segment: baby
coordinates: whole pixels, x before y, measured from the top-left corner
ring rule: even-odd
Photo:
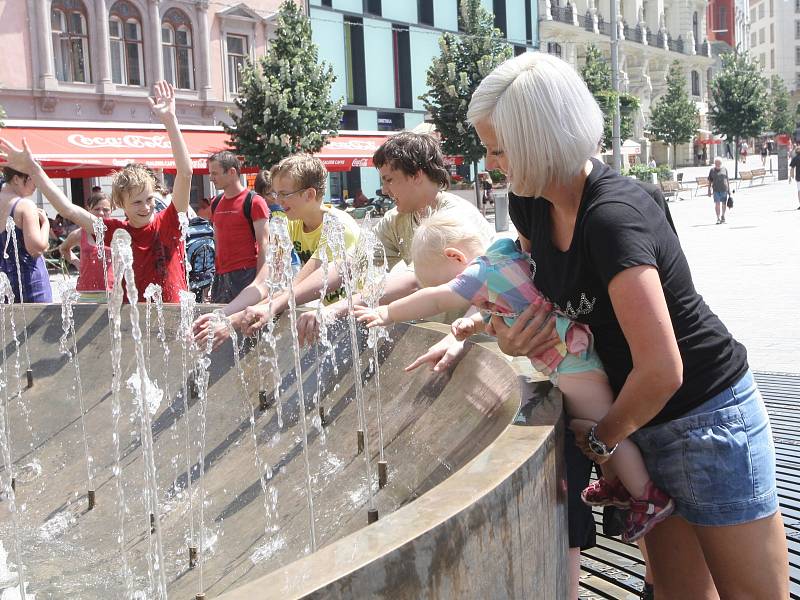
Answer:
[[[436,213],[421,223],[415,233],[411,251],[415,272],[419,281],[426,288],[376,309],[356,308],[357,317],[371,327],[422,318],[452,310],[467,310],[471,305],[479,310],[474,315],[456,320],[452,326],[453,334],[460,340],[481,330],[492,315],[501,315],[509,325],[528,305],[547,303],[542,293],[534,286],[532,262],[510,239],[500,239],[491,244],[476,224],[453,218],[446,213]],[[593,347],[593,337],[587,325],[576,322],[555,311],[556,329],[561,342],[540,354],[528,357],[536,369],[547,375],[563,392],[566,411],[570,417],[600,421],[611,406],[614,398],[601,362]],[[640,538],[673,512],[673,500],[651,482],[638,448],[632,441],[622,441],[604,466],[604,476],[584,490],[581,495],[584,502],[592,506],[612,505],[629,510],[622,539],[629,542]]]

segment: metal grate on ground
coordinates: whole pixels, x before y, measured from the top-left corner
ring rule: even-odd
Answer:
[[[800,374],[756,372],[755,376],[764,399],[770,416],[776,450],[778,494],[789,547],[790,573],[790,596],[792,600],[800,600]],[[643,584],[644,568],[642,557],[635,545],[625,544],[618,539],[602,535],[602,511],[596,510],[594,514],[598,529],[597,547],[582,553],[580,598],[584,600],[599,599],[619,599],[632,600],[637,599]]]

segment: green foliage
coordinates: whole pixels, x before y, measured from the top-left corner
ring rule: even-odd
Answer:
[[[427,72],[428,91],[420,98],[442,137],[442,146],[446,154],[463,156],[466,162],[476,162],[484,156],[484,149],[476,132],[467,124],[466,117],[469,103],[473,93],[483,79],[497,66],[512,56],[512,49],[502,38],[502,33],[494,27],[492,15],[482,8],[480,0],[461,0],[459,21],[463,26],[465,36],[459,36],[446,32],[439,39],[440,55],[434,58]]]
[[[722,56],[722,69],[712,82],[709,118],[714,133],[724,135],[730,140],[737,139],[737,151],[738,149],[738,138],[759,136],[768,126],[766,117],[768,105],[767,82],[760,72],[760,68],[751,61],[747,53],[737,55],[730,53]]]
[[[656,173],[658,181],[672,180],[672,172],[667,165],[662,165],[652,168],[645,164],[641,163],[637,163],[628,169],[622,172],[624,176],[633,176],[641,181],[650,183],[652,181],[651,174]]]
[[[604,116],[603,150],[609,148],[612,144],[613,117],[616,107],[616,98],[619,97],[620,115],[620,136],[623,141],[633,136],[634,126],[634,117],[640,105],[639,99],[631,94],[615,92],[612,88],[610,66],[596,46],[590,44],[587,48],[586,61],[584,66],[581,70],[581,75],[598,104]]]
[[[246,163],[262,167],[269,167],[288,155],[298,152],[317,152],[329,137],[337,134],[341,116],[342,100],[333,101],[330,97],[335,77],[331,65],[318,61],[318,49],[312,41],[309,20],[292,0],[286,0],[280,5],[275,37],[269,44],[266,54],[253,65],[248,61],[242,68],[242,83],[235,104],[240,114],[231,111],[234,127],[224,126],[231,138],[235,151],[244,157]]]
[[[790,108],[790,98],[789,93],[783,80],[779,75],[772,75],[770,82],[770,89],[768,103],[769,108],[767,117],[769,129],[775,134],[789,134],[794,131],[795,123],[795,119]]]
[[[495,184],[507,181],[504,173],[498,169],[494,169],[489,171],[491,180]]]
[[[675,162],[677,145],[690,142],[695,135],[699,124],[699,112],[696,106],[687,93],[685,73],[676,59],[670,67],[667,76],[667,91],[657,102],[651,112],[651,119],[648,130],[651,137],[673,147],[673,167]]]

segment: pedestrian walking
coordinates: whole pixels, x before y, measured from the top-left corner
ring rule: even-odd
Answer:
[[[793,180],[797,185],[798,202],[799,204],[797,209],[800,210],[800,145],[795,147],[795,153],[789,165],[790,169],[789,180],[790,184]]]
[[[748,145],[746,141],[743,141],[740,147],[740,153],[741,159],[743,164],[746,164],[749,149]]]
[[[722,161],[719,157],[714,160],[714,166],[709,172],[708,178],[709,184],[709,191],[708,195],[711,196],[713,190],[714,205],[717,218],[716,224],[724,224],[728,196],[730,192],[730,188],[728,174],[726,168],[722,167]]]

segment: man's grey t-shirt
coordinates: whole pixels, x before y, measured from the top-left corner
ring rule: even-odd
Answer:
[[[710,170],[708,178],[712,185],[713,192],[725,192],[729,191],[728,182],[728,174],[725,167],[722,167],[718,171],[715,167]]]

